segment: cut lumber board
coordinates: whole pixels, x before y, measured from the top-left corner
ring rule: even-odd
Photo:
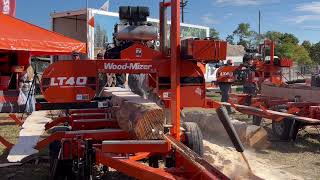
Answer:
[[[262,84],[261,87],[261,95],[263,96],[279,98],[284,99],[293,99],[297,96],[300,96],[301,100],[304,101],[316,103],[320,103],[320,88],[311,87],[301,86],[296,86],[280,87],[274,86],[267,84]]]
[[[118,107],[113,114],[119,124],[120,128],[128,132],[133,135],[138,139],[142,140],[163,139],[162,135],[163,131],[163,127],[165,120],[164,110],[154,102],[145,99],[138,95],[133,93],[130,89],[121,88],[117,87],[106,87],[103,96],[106,97],[111,97],[112,104],[114,107]]]
[[[11,149],[7,158],[8,162],[20,162],[26,158],[34,154],[39,153],[37,152],[39,151],[34,148],[40,140],[41,135],[45,132],[45,124],[53,120],[47,117],[48,113],[47,111],[36,111],[31,114],[31,115],[27,117],[23,124],[19,134],[18,143],[14,145]]]

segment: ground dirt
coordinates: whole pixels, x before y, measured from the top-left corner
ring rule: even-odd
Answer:
[[[294,142],[281,141],[273,135],[271,127],[271,121],[264,120],[263,125],[268,132],[268,138],[271,145],[267,148],[258,150],[246,148],[245,154],[255,174],[264,179],[315,179],[320,179],[320,136],[316,127],[308,127],[300,131],[297,140]],[[204,144],[206,160],[216,167],[221,170],[234,179],[245,175],[248,171],[241,155],[235,151],[230,141],[226,138],[227,134],[209,134],[210,128],[201,125],[205,140]],[[186,118],[191,117],[196,119],[188,119],[187,121],[197,122],[201,117],[207,118],[216,113],[213,111],[198,109],[189,109],[186,114],[189,114]],[[251,123],[251,117],[237,113],[232,116],[232,118]],[[205,126],[212,126],[217,125],[215,120],[213,123]],[[190,117],[190,112],[195,112],[195,116],[191,116]]]
[[[269,138],[271,145],[269,148],[260,150],[247,149],[245,154],[254,172],[258,174],[262,174],[265,179],[320,179],[320,136],[317,129],[313,127],[309,127],[299,132],[298,139],[294,142],[286,142],[280,141],[272,135],[270,121],[265,121],[263,125],[269,133]],[[225,172],[233,179],[249,179],[240,177],[245,177],[248,171],[240,154],[235,151],[230,142],[215,134],[206,134],[204,131],[204,139],[205,159],[219,169]],[[48,179],[48,174],[49,164],[46,151],[40,153],[38,160],[32,160],[22,165],[0,168],[0,179],[21,180],[19,179],[30,180],[37,180]],[[15,143],[20,129],[13,121],[7,119],[7,115],[0,115],[0,135],[8,139],[10,142]],[[120,173],[111,172],[106,179],[132,179]],[[0,164],[7,163],[6,159],[7,153],[2,145],[0,145]],[[236,114],[232,117],[251,124],[251,118],[245,115]],[[201,112],[205,114],[209,112],[204,110],[205,111]],[[214,126],[214,124],[210,124],[207,126]]]

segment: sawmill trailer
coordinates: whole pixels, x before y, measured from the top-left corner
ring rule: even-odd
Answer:
[[[160,2],[160,50],[156,49],[148,43],[158,37],[158,31],[152,24],[146,23],[150,10],[146,7],[119,7],[119,14],[120,22],[116,24],[114,35],[114,46],[108,50],[103,60],[86,60],[58,61],[49,66],[42,75],[41,84],[42,93],[47,102],[41,102],[36,105],[37,110],[65,109],[66,114],[46,124],[46,130],[50,129],[53,133],[45,139],[39,142],[35,148],[39,150],[49,146],[50,156],[50,178],[55,179],[92,179],[97,172],[106,172],[109,166],[127,175],[140,179],[229,179],[225,175],[205,161],[202,157],[203,153],[202,133],[195,123],[180,122],[180,111],[186,107],[192,107],[215,108],[235,147],[239,152],[243,153],[244,149],[223,107],[218,103],[206,98],[206,90],[204,76],[206,63],[219,61],[226,58],[227,43],[223,41],[217,41],[209,38],[180,40],[180,0],[172,0],[171,2]],[[98,85],[98,73],[146,74],[149,80],[147,84],[159,99],[158,104],[143,99],[129,90],[117,87],[104,88],[103,97],[95,97]],[[171,6],[171,28],[167,23],[167,11]],[[167,109],[170,113],[165,124],[163,109]],[[162,108],[151,111],[147,111],[149,106]],[[141,160],[148,160],[148,166],[139,162]],[[164,167],[159,166],[159,160],[164,160]],[[140,110],[145,115],[137,114]],[[137,107],[137,111],[130,111],[133,109]]]

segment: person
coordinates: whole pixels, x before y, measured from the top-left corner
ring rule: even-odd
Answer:
[[[102,52],[99,52],[97,55],[97,59],[99,60],[103,60],[104,58],[104,56]]]
[[[227,71],[222,73],[217,73],[217,76],[219,88],[221,92],[221,102],[228,102],[229,98],[229,92],[230,92],[233,81],[232,82],[233,74],[234,73],[230,72]],[[233,61],[229,59],[224,66],[231,66],[233,65]],[[226,108],[229,115],[230,113],[231,115],[232,111],[230,106],[226,106]],[[226,69],[228,68],[223,68]]]
[[[22,73],[19,82],[20,92],[21,90],[26,100],[25,105],[25,112],[30,113],[32,113],[34,110],[35,112],[35,102],[36,102],[34,94],[35,89],[35,85],[33,82],[34,75],[33,70],[31,66],[29,66],[26,71]]]
[[[72,54],[72,60],[80,60],[80,56],[79,52],[75,51],[73,51]]]

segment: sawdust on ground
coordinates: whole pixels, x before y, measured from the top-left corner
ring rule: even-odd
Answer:
[[[264,120],[262,125],[268,132],[268,138],[271,144],[268,148],[259,150],[251,149],[246,149],[245,153],[254,172],[261,177],[268,179],[290,179],[286,176],[290,174],[291,179],[303,179],[309,180],[320,179],[320,140],[319,127],[308,127],[300,131],[295,142],[282,141],[276,138],[273,134],[270,120]],[[204,143],[206,152],[205,153],[206,158],[218,168],[222,166],[227,175],[234,177],[240,172],[237,171],[241,165],[243,170],[247,170],[244,162],[240,154],[236,152],[232,145],[230,140],[225,138],[228,135],[214,134],[209,134],[205,128],[202,132],[206,141]],[[243,115],[238,113],[232,116],[238,120],[248,123],[252,123],[252,117],[248,117],[248,115]],[[202,113],[208,116],[212,114],[212,111],[203,109],[200,113]],[[196,113],[195,120],[190,120],[194,122],[200,119],[199,110],[197,110]],[[215,121],[205,127],[210,130],[210,126],[216,126]]]
[[[204,158],[210,163],[225,174],[232,179],[257,179],[280,180],[299,180],[304,178],[302,178],[294,175],[283,170],[279,168],[275,168],[267,161],[263,159],[257,158],[255,154],[249,151],[245,151],[245,155],[249,162],[251,168],[256,178],[248,177],[248,174],[250,174],[249,168],[247,167],[245,162],[240,153],[236,152],[234,148],[216,144],[212,141],[208,140],[204,140],[204,147],[205,153]]]

